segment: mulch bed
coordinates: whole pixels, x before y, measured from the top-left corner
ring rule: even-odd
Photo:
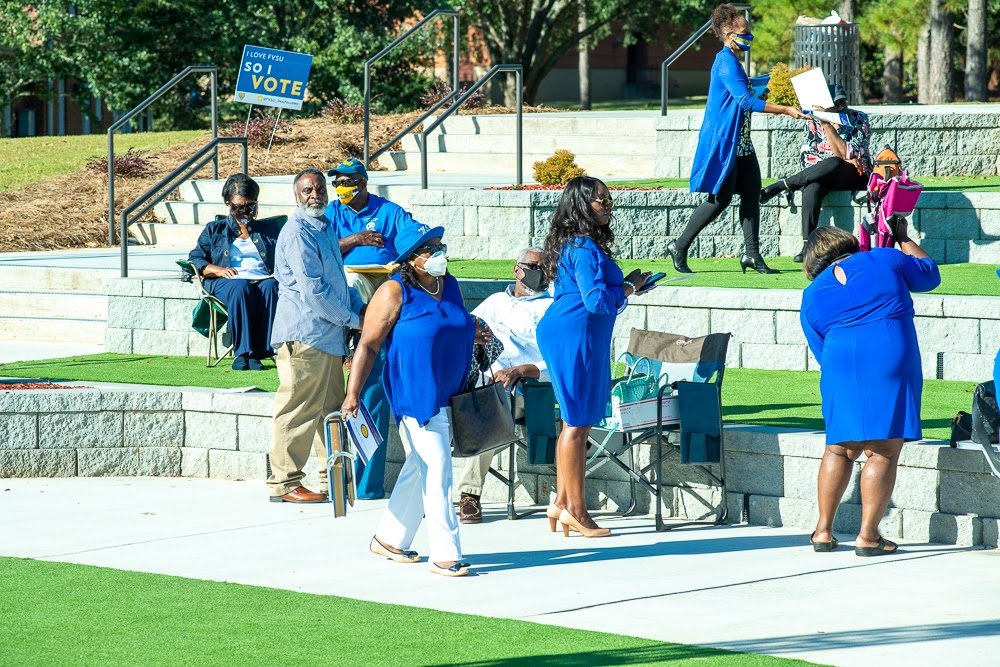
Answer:
[[[50,382],[22,382],[20,383],[0,383],[0,391],[17,390],[59,389],[69,390],[74,389],[88,389],[92,387],[63,385]]]

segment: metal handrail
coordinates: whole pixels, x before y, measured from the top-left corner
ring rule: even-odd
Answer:
[[[120,215],[121,277],[128,277],[128,226],[139,218],[161,201],[181,183],[190,178],[209,162],[218,158],[218,146],[224,144],[238,144],[241,148],[241,173],[248,174],[248,150],[247,137],[215,137],[135,200],[132,204],[125,208]]]
[[[421,189],[428,189],[428,163],[427,140],[428,135],[437,128],[470,97],[497,74],[501,72],[514,72],[516,79],[516,181],[517,185],[523,185],[523,169],[522,124],[523,103],[522,92],[522,65],[501,64],[494,66],[468,89],[456,102],[430,124],[421,131],[420,145],[421,155]]]
[[[438,8],[427,14],[423,19],[365,62],[364,73],[364,135],[363,156],[365,165],[376,159],[389,148],[458,94],[459,80],[460,15],[456,10],[449,8]],[[371,81],[371,67],[430,22],[440,16],[451,16],[453,27],[453,66],[451,91],[395,137],[372,154],[370,150]]]
[[[202,66],[189,66],[176,75],[142,102],[111,125],[107,131],[108,194],[109,245],[114,245],[115,223],[114,200],[114,132],[125,125],[133,118],[145,110],[189,75],[195,73],[209,73],[211,78],[211,136],[213,140],[218,137],[217,126],[217,92],[218,88],[217,69],[213,64]],[[218,159],[216,154],[213,164],[213,178],[218,178]]]
[[[697,30],[679,47],[661,63],[661,116],[667,116],[668,85],[669,79],[668,68],[675,61],[706,33],[711,29],[711,19]],[[743,10],[748,22],[751,18],[751,5],[747,3],[734,3],[733,7],[738,10]],[[745,67],[749,74],[750,65],[750,51],[745,51],[744,55]]]

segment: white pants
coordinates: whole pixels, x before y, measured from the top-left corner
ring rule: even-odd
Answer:
[[[409,549],[422,519],[426,516],[429,547],[429,563],[455,561],[462,559],[457,515],[452,505],[452,472],[450,408],[442,408],[423,428],[411,417],[400,417],[399,430],[406,458],[376,532],[376,537],[383,543],[402,549]]]

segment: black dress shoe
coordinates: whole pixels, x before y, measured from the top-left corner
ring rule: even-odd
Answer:
[[[760,274],[776,274],[780,272],[767,266],[762,256],[751,257],[745,254],[743,254],[740,259],[740,265],[743,273],[745,274],[747,268],[750,268]]]
[[[234,358],[232,365],[232,370],[237,371],[244,371],[249,370],[249,355],[239,355]]]
[[[802,249],[793,257],[793,261],[797,263],[802,263],[804,259],[804,254],[806,245],[804,242]]]
[[[676,247],[676,243],[672,240],[667,244],[666,249],[672,260],[673,268],[679,273],[683,273],[690,274],[694,273],[689,267],[687,263],[687,251],[681,251]]]
[[[772,184],[764,187],[760,192],[760,203],[763,204],[769,201],[781,193],[789,189],[785,180],[782,179]]]
[[[248,370],[255,371],[259,371],[264,370],[262,362],[258,359],[251,357],[248,361]]]

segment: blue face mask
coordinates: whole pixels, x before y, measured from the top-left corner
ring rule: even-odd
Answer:
[[[753,33],[746,33],[744,34],[733,34],[733,41],[741,51],[745,52],[751,50],[751,44],[754,38]]]

